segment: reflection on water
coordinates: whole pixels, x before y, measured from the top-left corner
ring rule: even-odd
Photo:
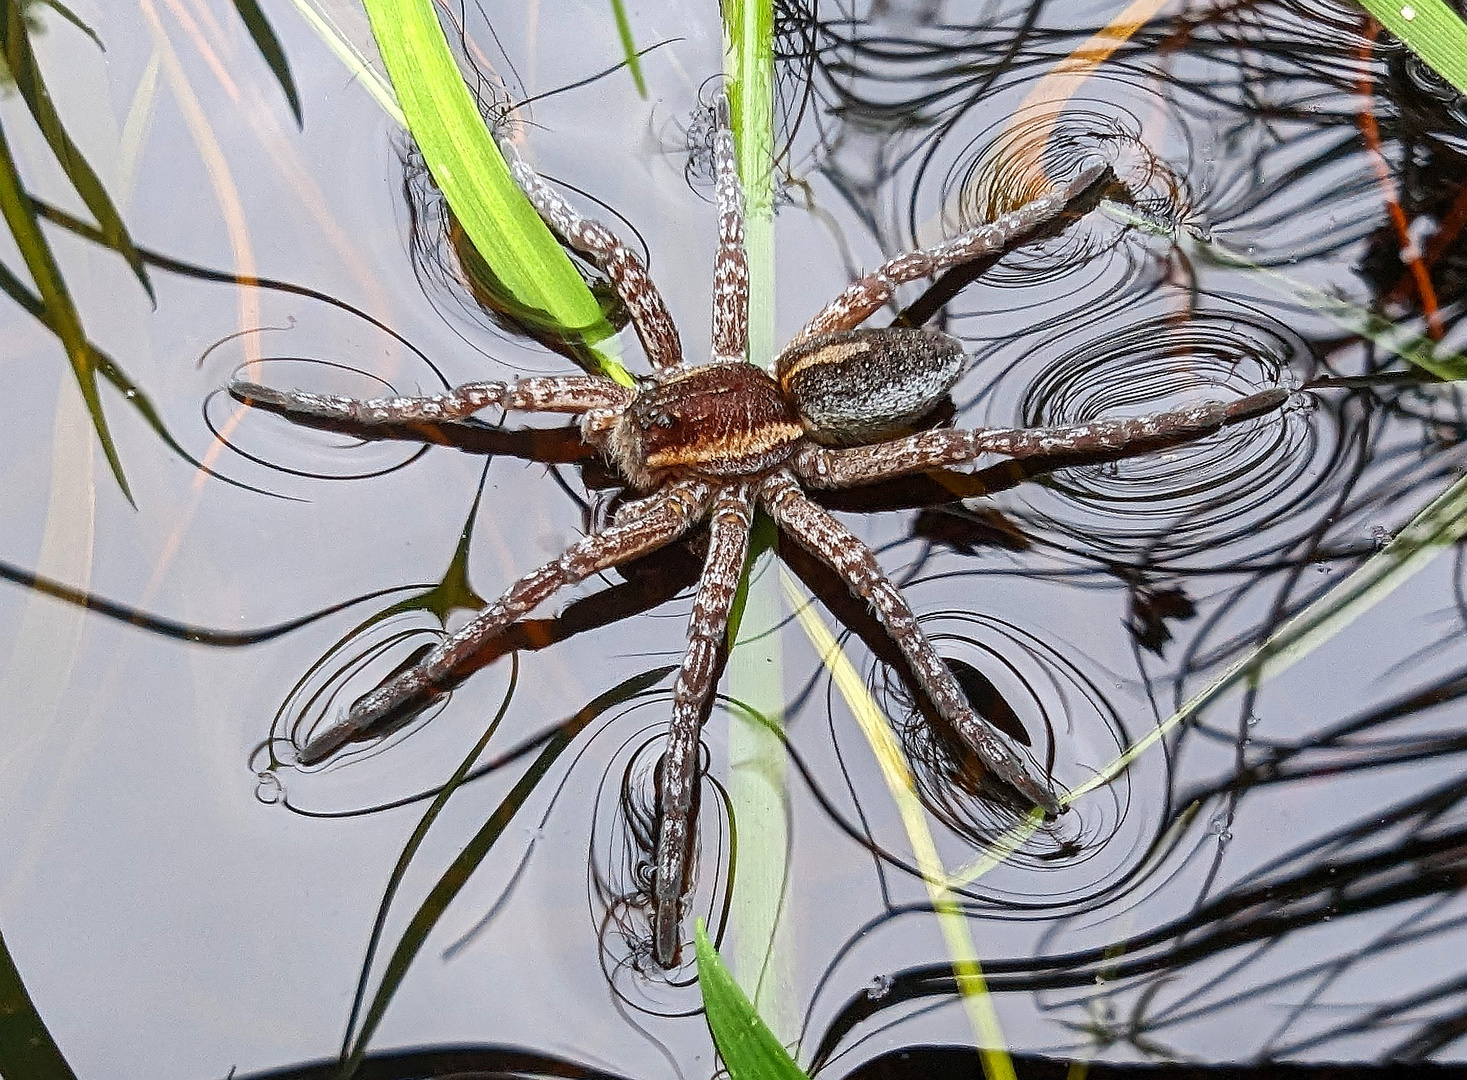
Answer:
[[[9,715],[0,762],[0,932],[37,1010],[79,1075],[214,1076],[324,1058],[367,1018],[378,986],[401,977],[371,1046],[522,1046],[525,1071],[595,1060],[620,1076],[712,1075],[692,967],[665,974],[650,960],[644,919],[664,725],[704,538],[609,574],[514,627],[437,712],[305,764],[295,754],[352,700],[618,506],[616,479],[563,427],[502,431],[492,418],[377,438],[238,408],[220,389],[247,362],[269,383],[356,394],[570,369],[581,347],[530,336],[471,264],[415,154],[289,5],[269,10],[301,91],[303,131],[229,3],[77,5],[108,51],[46,12],[33,39],[61,115],[115,201],[158,299],[150,308],[128,260],[99,247],[14,98],[0,116],[88,334],[158,413],[106,412],[137,510],[118,491],[55,336],[9,288],[8,512],[0,538]],[[1290,410],[1201,442],[1127,460],[1001,461],[822,498],[879,551],[975,706],[1071,789],[1092,777],[1289,616],[1328,591],[1464,470],[1462,396],[1274,286],[1265,269],[1375,312],[1459,353],[1467,266],[1467,110],[1461,97],[1343,2],[1288,0],[1165,13],[1128,35],[1050,124],[1041,81],[1123,7],[949,3],[781,6],[779,324],[785,337],[860,269],[1022,200],[1036,159],[1064,177],[1095,159],[1113,164],[1138,213],[1224,244],[1252,265],[1210,264],[1102,209],[976,276],[903,292],[908,317],[958,335],[974,360],[934,423],[1035,426],[1133,414],[1280,384],[1306,388]],[[1450,551],[1285,674],[1215,704],[985,872],[954,883],[1012,1046],[1030,1053],[1112,1059],[1462,1059],[1464,878],[1462,566]],[[844,700],[786,609],[777,615],[789,784],[773,815],[792,846],[788,879],[772,883],[789,936],[763,969],[802,1060],[835,1075],[889,1067],[888,1050],[973,1041],[905,830]],[[612,13],[488,5],[466,15],[485,101],[534,99],[525,152],[639,239],[695,358],[705,352],[713,221],[694,108],[722,53],[715,10],[692,4],[631,11],[639,44],[678,39],[644,58],[648,98],[621,72],[547,98],[620,56]],[[966,867],[1015,821],[932,730],[888,639],[837,579],[785,544],[784,560],[843,631],[842,644],[902,737],[945,867]],[[729,680],[707,726],[694,913],[743,958],[738,810],[725,785],[748,712]]]

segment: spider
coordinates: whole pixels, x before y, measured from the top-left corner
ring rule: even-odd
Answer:
[[[302,423],[344,423],[360,429],[463,419],[488,408],[578,416],[581,437],[614,465],[637,498],[622,504],[607,527],[572,544],[560,557],[520,578],[471,621],[367,695],[299,750],[299,762],[310,764],[443,696],[472,670],[476,652],[560,589],[648,554],[708,521],[708,551],[696,593],[660,767],[660,821],[653,861],[651,929],[653,956],[665,968],[680,963],[682,905],[691,883],[700,733],[717,679],[723,642],[756,508],[834,572],[873,609],[941,718],[993,778],[1051,816],[1063,808],[1048,784],[1035,778],[1015,749],[971,708],[955,677],[923,632],[907,602],[866,545],[804,491],[846,488],[972,461],[985,453],[1019,457],[1073,453],[1133,453],[1204,435],[1278,407],[1288,392],[1275,388],[1228,403],[1210,402],[1144,416],[1050,429],[913,430],[944,401],[966,364],[957,340],[934,330],[860,326],[892,298],[896,287],[978,259],[993,258],[1034,237],[1114,179],[1107,166],[1095,166],[1021,207],[932,247],[900,254],[849,286],[814,316],[779,355],[772,375],[746,361],[748,274],[743,244],[743,203],[726,100],[719,97],[712,140],[719,238],[713,280],[711,361],[685,361],[675,324],[639,257],[604,225],[581,216],[502,140],[501,146],[516,182],[557,237],[601,266],[624,303],[653,370],[634,390],[596,374],[523,378],[513,382],[472,382],[433,396],[360,399],[270,388],[236,375],[229,388],[235,398]]]

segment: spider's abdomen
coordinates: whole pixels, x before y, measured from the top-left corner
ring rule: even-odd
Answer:
[[[756,475],[786,460],[805,433],[800,419],[768,374],[743,362],[713,364],[662,377],[644,389],[619,418],[608,445],[612,456],[632,484],[648,489],[667,473],[689,473],[718,478]]]
[[[899,433],[931,411],[941,402],[962,371],[966,358],[958,341],[941,332],[901,328],[870,328],[822,334],[784,350],[775,364],[780,386],[798,410],[810,436],[820,442],[835,444],[868,443]]]

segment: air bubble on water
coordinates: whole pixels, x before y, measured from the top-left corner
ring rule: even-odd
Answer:
[[[284,787],[276,773],[270,770],[265,770],[257,773],[257,786],[255,792],[256,799],[265,805],[273,805],[281,801],[284,795]]]
[[[867,999],[873,1001],[881,1001],[889,995],[893,986],[893,977],[887,973],[875,977],[868,985],[865,992]]]

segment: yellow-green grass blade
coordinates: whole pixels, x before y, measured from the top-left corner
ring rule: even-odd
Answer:
[[[744,994],[709,939],[703,922],[700,918],[696,923],[695,938],[699,987],[704,1002],[705,1016],[716,1046],[732,1080],[808,1080],[807,1075],[796,1063]]]
[[[1361,5],[1425,63],[1462,93],[1467,94],[1467,23],[1442,0],[1360,0]]]
[[[22,185],[8,142],[0,127],[0,210],[15,240],[35,284],[46,315],[46,323],[60,339],[70,361],[87,409],[117,483],[130,503],[134,501],[104,413],[97,386],[97,372],[93,352],[53,254],[41,231],[34,208]]]
[[[304,126],[301,102],[285,52],[274,30],[259,5],[258,0],[234,0],[234,5],[262,57],[272,72],[286,97],[298,126]]]
[[[409,128],[450,208],[498,279],[526,308],[538,312],[546,327],[593,344],[613,334],[590,290],[552,234],[518,189],[459,71],[430,0],[365,0],[371,26]],[[634,382],[619,364],[601,357],[604,373],[627,386]]]
[[[1016,1074],[967,922],[950,887],[917,793],[915,779],[890,724],[833,634],[815,612],[809,600],[786,574],[783,586],[798,619],[870,745],[906,831],[948,951],[958,991],[976,1035],[986,1080],[1016,1080]],[[1014,830],[1014,835],[1036,828],[1043,815],[1037,810]]]
[[[1240,684],[1254,688],[1284,671],[1335,636],[1467,534],[1467,477],[1463,477],[1413,517],[1386,547],[1276,630],[1260,645],[1238,660],[1208,685],[1084,784],[1071,791],[1062,801],[1070,803],[1117,777],[1132,761],[1162,740],[1168,733]]]

